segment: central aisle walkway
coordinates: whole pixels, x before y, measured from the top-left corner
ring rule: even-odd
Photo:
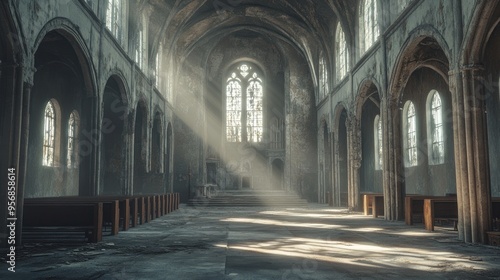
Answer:
[[[344,210],[311,205],[306,208],[273,209],[269,208],[233,208],[183,207],[178,211],[126,232],[121,232],[116,236],[107,236],[100,244],[88,244],[76,247],[35,246],[21,250],[15,275],[7,271],[7,266],[1,265],[0,279],[184,279],[188,280],[257,279],[422,279],[498,279],[500,272],[500,250],[489,246],[467,245],[456,241],[456,232],[442,229],[435,233],[428,233],[419,226],[409,227],[402,222],[390,222],[363,216],[358,213],[348,213]]]

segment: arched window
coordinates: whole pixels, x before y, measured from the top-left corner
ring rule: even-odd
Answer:
[[[144,20],[140,20],[140,23],[136,40],[135,51],[135,60],[140,69],[144,70],[145,68],[146,70],[147,44],[147,38],[145,24],[146,24]]]
[[[108,0],[108,3],[106,11],[106,26],[116,38],[120,41],[122,40],[122,22],[123,6],[122,0]]]
[[[318,102],[325,98],[329,91],[328,80],[328,72],[327,63],[323,52],[322,51],[320,55],[319,66],[319,86],[320,84],[319,92],[320,94]]]
[[[403,113],[403,124],[405,156],[405,166],[408,167],[415,166],[418,164],[417,153],[417,147],[416,114],[414,105],[411,101],[407,101],[404,108]]]
[[[70,114],[68,122],[68,131],[67,154],[67,167],[69,168],[73,168],[77,167],[77,153],[76,146],[77,148],[78,127],[79,123],[78,122],[78,116],[75,110]]]
[[[161,63],[161,59],[160,48],[156,54],[155,59],[154,77],[155,81],[155,86],[158,90],[160,87],[160,79]]]
[[[427,124],[428,130],[429,164],[440,164],[444,163],[444,142],[442,108],[442,104],[440,96],[438,92],[433,90],[429,93],[428,98],[427,106],[428,126]]]
[[[346,75],[349,70],[349,54],[347,46],[345,34],[339,21],[337,25],[335,40],[336,64],[336,72],[337,82],[343,79]]]
[[[379,35],[378,16],[377,4],[377,0],[364,0],[360,2],[359,13],[359,25],[360,33],[359,31],[360,38],[359,38],[361,53],[362,54],[368,50],[374,43],[378,39]]]
[[[43,155],[42,166],[54,166],[55,149],[56,121],[56,112],[54,104],[52,100],[47,103],[44,112],[44,127],[43,134],[44,132],[43,143]]]
[[[375,169],[378,170],[382,170],[383,166],[383,154],[382,133],[382,123],[378,114],[375,118],[374,123],[374,137],[375,165]]]
[[[226,138],[228,142],[239,142],[243,141],[256,142],[261,142],[263,135],[263,88],[262,81],[258,73],[249,64],[242,64],[232,71],[226,82]]]

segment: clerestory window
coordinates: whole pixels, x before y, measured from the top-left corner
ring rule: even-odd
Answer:
[[[318,102],[325,98],[328,94],[329,90],[328,81],[328,69],[326,60],[324,55],[323,52],[320,54],[319,67],[319,86],[320,84],[319,93],[319,97]]]
[[[106,26],[111,32],[118,41],[121,41],[122,37],[122,20],[123,6],[122,0],[108,0],[108,3],[106,11]]]
[[[379,35],[379,24],[378,19],[377,0],[364,0],[360,2],[359,13],[359,25],[360,33],[359,31],[360,38],[359,38],[361,53],[362,54],[368,50],[374,43],[378,39]]]
[[[335,40],[336,66],[336,75],[338,81],[342,80],[346,75],[349,70],[349,54],[347,46],[345,34],[339,21],[337,25]]]

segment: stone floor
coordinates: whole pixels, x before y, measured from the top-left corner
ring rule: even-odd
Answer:
[[[392,222],[363,216],[358,213],[349,213],[343,209],[333,209],[318,205],[310,205],[306,208],[275,209],[271,208],[210,208],[181,206],[180,210],[146,224],[114,236],[105,236],[102,243],[77,245],[32,244],[22,249],[18,249],[15,273],[7,271],[4,258],[0,267],[0,279],[187,279],[191,280],[230,279],[451,279],[500,279],[500,249],[495,247],[465,244],[457,241],[457,234],[449,228],[439,228],[433,233],[426,232],[421,225],[410,227],[401,222]],[[1,257],[5,258],[6,253],[2,251]]]

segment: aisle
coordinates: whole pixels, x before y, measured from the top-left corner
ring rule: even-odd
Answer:
[[[311,204],[304,208],[275,209],[250,207],[234,208],[194,207],[183,206],[179,211],[114,236],[105,237],[102,243],[76,246],[34,246],[21,250],[15,276],[9,273],[6,265],[1,264],[0,279],[184,279],[188,280],[253,279],[419,279],[424,277],[434,279],[473,279],[493,277],[500,274],[500,250],[488,246],[467,245],[456,241],[456,232],[442,229],[434,233],[428,233],[418,226],[409,227],[400,222],[390,222],[363,216],[358,213],[348,213],[343,209],[333,209]]]

